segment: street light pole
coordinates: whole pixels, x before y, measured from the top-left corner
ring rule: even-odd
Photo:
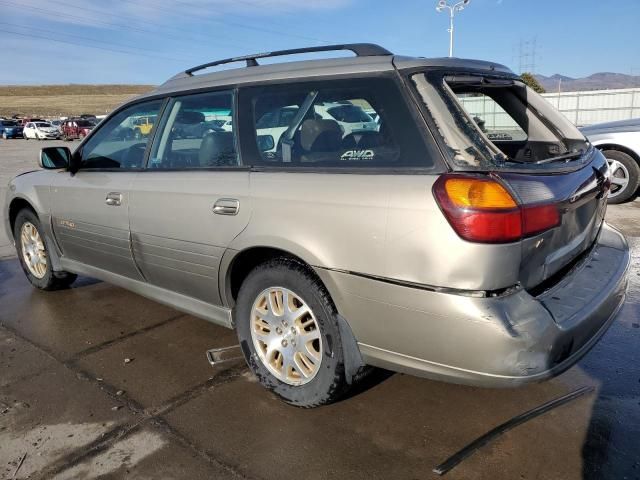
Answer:
[[[462,0],[452,5],[449,4],[449,0],[439,0],[436,7],[436,11],[441,12],[447,8],[449,12],[450,25],[448,31],[450,35],[449,50],[449,57],[453,57],[454,28],[454,19],[455,13],[461,11],[469,4],[471,0]]]

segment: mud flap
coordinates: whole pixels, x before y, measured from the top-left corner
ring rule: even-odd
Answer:
[[[345,378],[346,382],[350,385],[356,380],[360,371],[366,366],[363,361],[356,339],[347,321],[339,314],[337,316],[339,329],[341,338],[344,358]]]

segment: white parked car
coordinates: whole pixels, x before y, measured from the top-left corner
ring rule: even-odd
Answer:
[[[344,138],[351,134],[366,131],[376,132],[379,131],[379,123],[363,110],[360,106],[349,103],[323,103],[314,106],[314,114],[321,119],[335,121],[340,126]],[[260,117],[256,124],[257,132],[258,136],[267,135],[272,135],[275,147],[267,151],[275,152],[279,143],[281,137],[288,128],[298,111],[299,106],[295,105],[290,105],[272,111],[268,111]]]
[[[379,125],[371,116],[366,113],[362,107],[349,103],[327,103],[315,106],[315,111],[324,119],[337,121],[344,133],[345,137],[352,133],[357,133],[365,131],[378,131]]]
[[[60,139],[60,132],[57,127],[49,123],[45,122],[28,122],[25,126],[23,130],[23,136],[25,140],[32,139],[42,140],[45,139]]]

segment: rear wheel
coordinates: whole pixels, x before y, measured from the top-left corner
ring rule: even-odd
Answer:
[[[280,258],[265,263],[255,268],[244,281],[239,292],[236,310],[236,328],[240,344],[247,363],[262,385],[272,391],[289,404],[309,408],[336,401],[346,393],[348,388],[344,373],[344,356],[335,308],[322,284],[306,267],[290,259]]]
[[[635,193],[638,188],[640,181],[640,167],[636,161],[629,155],[623,152],[615,150],[604,150],[603,154],[608,161],[611,178],[611,189],[608,199],[608,203],[617,204],[628,201]]]
[[[30,209],[24,209],[18,213],[14,227],[14,236],[18,255],[22,268],[30,283],[37,288],[44,290],[54,290],[68,287],[78,276],[68,272],[54,272],[49,259],[49,250],[37,216]]]

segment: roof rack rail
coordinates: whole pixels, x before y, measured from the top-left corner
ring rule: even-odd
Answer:
[[[234,62],[245,61],[247,67],[259,66],[257,59],[263,58],[318,52],[348,50],[353,52],[358,56],[382,56],[393,55],[392,53],[379,45],[367,43],[356,43],[354,44],[342,44],[283,50],[229,58],[199,65],[186,70],[185,74],[192,76],[194,72],[211,67]]]

